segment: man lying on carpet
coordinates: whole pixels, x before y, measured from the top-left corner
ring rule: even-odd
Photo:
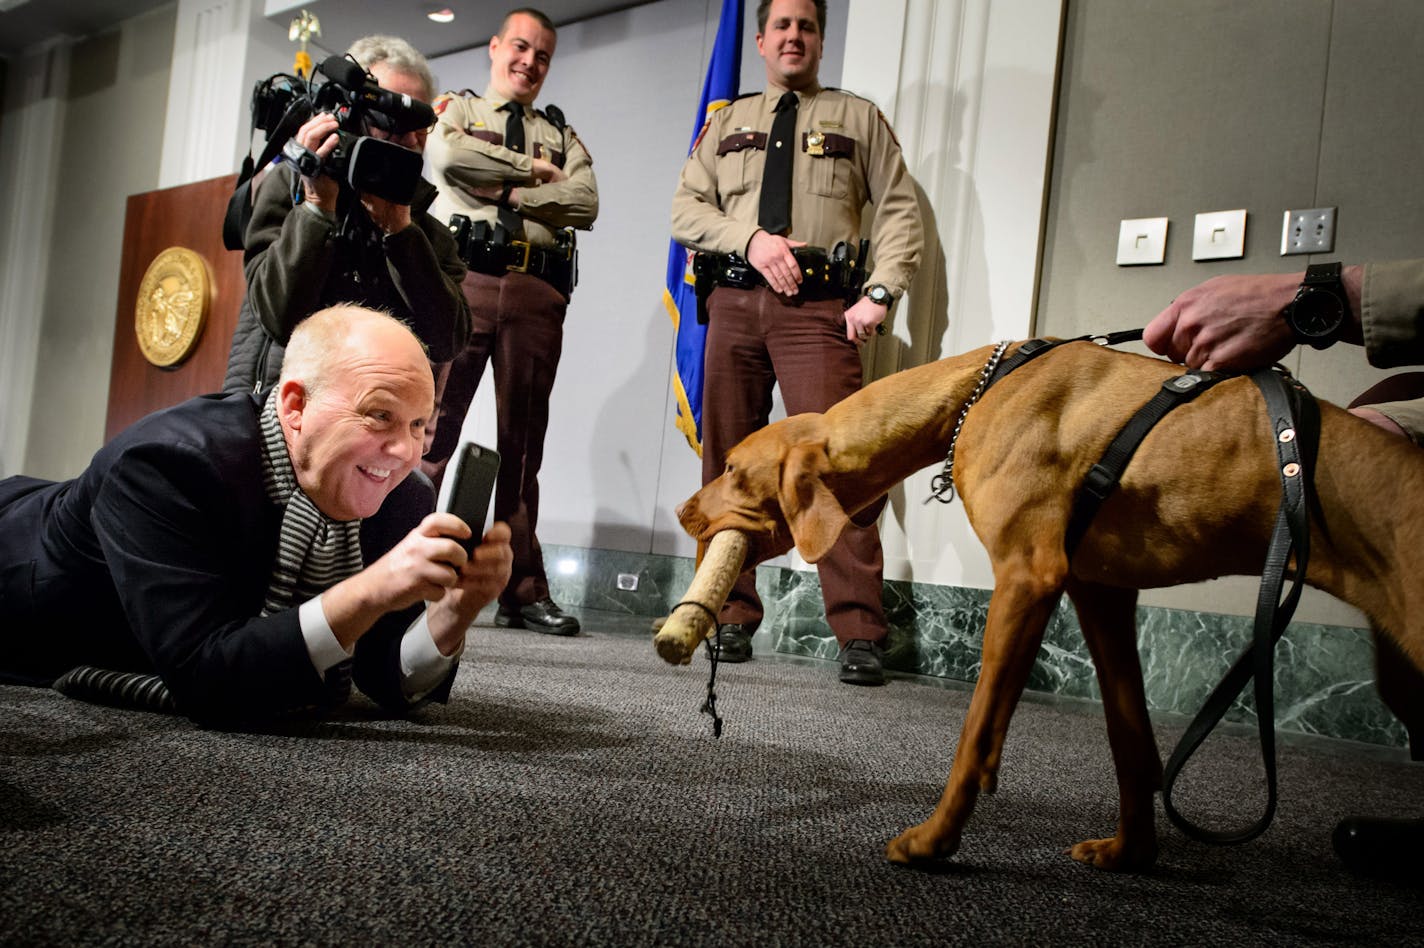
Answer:
[[[433,408],[433,379],[423,346],[403,324],[380,312],[348,306],[322,310],[293,332],[277,387],[263,393],[203,396],[143,418],[99,451],[84,474],[63,484],[16,476],[0,482],[0,682],[48,685],[76,665],[159,675],[177,709],[200,723],[252,722],[341,703],[353,684],[387,709],[400,711],[448,696],[469,624],[508,580],[512,559],[507,525],[495,524],[469,558],[459,543],[471,530],[453,514],[436,513],[429,481],[407,477],[420,459],[425,423]]]

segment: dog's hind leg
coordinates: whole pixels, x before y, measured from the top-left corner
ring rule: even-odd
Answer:
[[[1117,833],[1111,838],[1083,840],[1068,850],[1073,859],[1107,870],[1141,870],[1153,865],[1157,855],[1155,820],[1155,794],[1162,784],[1161,763],[1146,704],[1142,672],[1136,643],[1136,590],[1071,581],[1066,589],[1076,609],[1101,689],[1109,741],[1119,784],[1120,809]]]
[[[1035,581],[1035,573],[1026,565],[1013,580],[1007,580],[1000,570],[987,616],[980,673],[964,723],[948,782],[936,809],[928,820],[901,833],[886,846],[888,860],[904,863],[947,857],[957,852],[962,832],[981,791],[993,792],[1007,727],[1035,660],[1047,624],[1062,590],[1058,584]]]
[[[1405,727],[1409,740],[1411,760],[1424,760],[1424,677],[1404,652],[1387,633],[1378,628],[1372,628],[1375,652],[1376,687],[1384,704]]]

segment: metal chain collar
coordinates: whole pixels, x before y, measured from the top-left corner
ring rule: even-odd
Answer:
[[[945,504],[953,503],[955,492],[952,476],[956,447],[964,421],[970,408],[978,401],[986,389],[1004,354],[1011,342],[1006,340],[998,343],[981,372],[977,386],[962,408],[952,434],[942,471],[932,479],[932,494],[923,502],[927,504],[932,499]]]

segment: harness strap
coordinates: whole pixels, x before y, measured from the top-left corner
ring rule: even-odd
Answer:
[[[1159,421],[1175,408],[1190,401],[1229,376],[1221,373],[1194,370],[1165,380],[1153,398],[1143,405],[1111,442],[1100,461],[1089,470],[1075,498],[1065,536],[1065,550],[1069,562],[1101,505],[1115,489],[1140,444]]]
[[[1277,802],[1273,690],[1273,650],[1295,610],[1304,583],[1309,555],[1308,505],[1320,434],[1319,407],[1307,390],[1284,372],[1265,368],[1250,375],[1264,396],[1275,442],[1282,485],[1282,499],[1264,567],[1255,616],[1252,645],[1234,664],[1187,728],[1164,768],[1162,796],[1164,808],[1171,821],[1185,834],[1200,841],[1215,844],[1241,843],[1257,837],[1271,824]],[[1253,677],[1258,733],[1267,786],[1267,800],[1263,814],[1256,822],[1234,830],[1210,830],[1180,815],[1170,800],[1178,773]],[[1284,601],[1280,597],[1292,551],[1295,555],[1294,583]]]

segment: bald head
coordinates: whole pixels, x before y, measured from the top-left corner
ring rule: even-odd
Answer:
[[[394,367],[413,364],[428,368],[428,362],[422,343],[405,324],[386,313],[351,304],[333,306],[317,312],[299,324],[288,341],[278,385],[293,379],[302,381],[308,397],[314,397],[330,378],[332,369],[350,361],[389,360]]]

